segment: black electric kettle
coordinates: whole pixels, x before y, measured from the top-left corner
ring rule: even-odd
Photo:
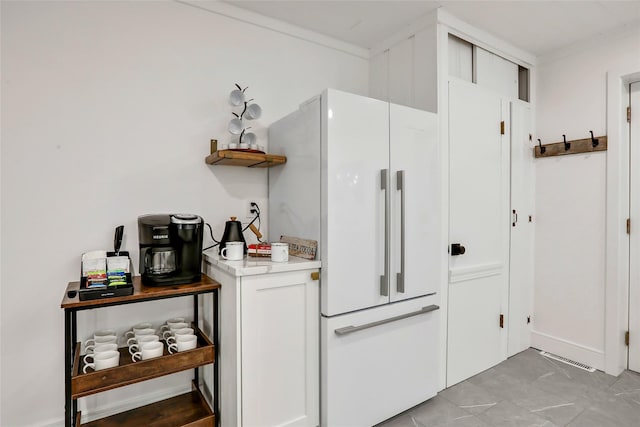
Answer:
[[[230,217],[230,221],[226,221],[225,228],[219,247],[219,252],[221,252],[223,248],[225,248],[227,242],[243,242],[244,246],[244,254],[247,255],[247,247],[246,242],[243,235],[241,222],[236,220],[236,217]]]

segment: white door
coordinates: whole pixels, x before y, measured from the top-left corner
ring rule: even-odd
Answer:
[[[324,92],[322,103],[321,184],[321,235],[322,283],[331,285],[321,287],[322,315],[330,316],[375,306],[389,302],[388,289],[381,289],[381,277],[385,275],[385,246],[385,198],[388,190],[381,188],[382,175],[389,172],[389,104],[386,102],[334,90]]]
[[[508,357],[531,347],[531,320],[533,289],[533,174],[534,158],[532,154],[533,127],[530,104],[520,101],[513,101],[511,107],[511,207],[509,289]]]
[[[392,242],[390,251],[391,263],[390,301],[398,301],[440,291],[440,265],[442,245],[440,235],[441,228],[440,213],[440,161],[437,137],[436,114],[390,103],[390,149]]]
[[[640,99],[640,81],[630,84],[630,103],[632,115],[630,125],[630,218],[631,222],[630,245],[630,266],[629,322],[629,330],[630,336],[628,362],[629,369],[640,373],[640,234],[639,230],[640,224]]]
[[[508,102],[505,106],[499,96],[470,83],[452,80],[449,84],[449,147],[450,249],[448,307],[447,386],[453,385],[498,363],[506,358],[507,332],[501,325],[507,326],[509,239],[509,186],[509,166],[510,158]],[[504,135],[501,135],[501,120],[505,123]],[[455,255],[463,246],[464,254]]]

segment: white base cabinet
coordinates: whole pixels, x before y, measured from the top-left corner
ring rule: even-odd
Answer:
[[[206,273],[221,283],[219,325],[220,419],[222,427],[319,426],[319,281],[312,278],[312,274],[319,271],[320,262],[303,260],[291,257],[288,263],[248,260],[231,262],[218,259],[214,255],[205,257]]]

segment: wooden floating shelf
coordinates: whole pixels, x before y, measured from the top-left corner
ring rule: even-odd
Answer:
[[[180,395],[101,419],[80,425],[84,427],[110,427],[133,426],[160,427],[171,426],[206,427],[215,427],[215,417],[200,390],[194,385],[191,392]],[[81,414],[78,413],[78,420]]]
[[[201,330],[192,325],[198,338],[198,345],[195,349],[172,354],[168,352],[166,344],[162,341],[164,346],[164,353],[162,357],[133,362],[127,346],[117,350],[121,353],[119,366],[97,371],[90,370],[86,373],[82,373],[83,361],[79,354],[80,343],[76,343],[76,353],[74,359],[74,370],[71,380],[71,390],[72,398],[75,399],[112,389],[187,370],[213,363],[215,356],[215,349],[213,344]]]
[[[266,168],[281,165],[287,162],[286,156],[269,154],[256,153],[232,151],[233,150],[220,150],[214,152],[205,158],[206,163],[212,165],[220,165],[237,166],[261,168]]]
[[[542,147],[545,148],[545,153],[542,153],[539,145],[534,146],[534,154],[535,158],[560,156],[565,155],[585,153],[603,151],[607,151],[607,136],[600,136],[595,138],[598,140],[598,145],[595,147],[592,146],[592,139],[590,138],[568,141],[566,142],[571,144],[569,149],[565,150],[564,142],[560,142],[548,144],[543,144]]]

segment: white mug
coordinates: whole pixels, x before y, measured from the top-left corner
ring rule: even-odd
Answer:
[[[87,369],[91,368],[96,371],[109,368],[118,366],[119,364],[120,352],[113,350],[97,354],[94,357],[94,362],[85,364],[83,368],[83,373],[87,373]]]
[[[244,257],[244,242],[226,242],[225,248],[222,248],[221,253],[222,258],[229,260],[242,260]]]
[[[162,342],[158,341],[150,342],[141,345],[140,351],[134,352],[132,355],[132,361],[135,362],[139,360],[145,360],[153,358],[162,356],[163,354],[164,346]]]
[[[175,338],[176,342],[168,345],[168,352],[172,353],[189,350],[193,349],[197,347],[197,337],[194,335],[177,335]]]
[[[286,243],[271,243],[271,261],[278,262],[287,262],[289,255],[289,245]]]
[[[88,353],[84,356],[84,360],[85,364],[89,363],[88,360],[90,358],[94,358],[95,355],[109,351],[117,351],[118,347],[114,342],[109,344],[101,344],[94,347],[90,346],[87,349]]]
[[[145,323],[140,323],[132,327],[131,331],[127,331],[130,332],[134,332],[132,333],[137,334],[139,331],[147,329],[153,329],[153,325],[152,324],[148,322],[143,322]]]
[[[170,336],[171,336],[177,331],[181,329],[188,328],[190,324],[184,323],[174,323],[173,326],[169,327],[164,327],[164,331],[163,329],[162,334],[163,339],[165,339]]]
[[[175,317],[177,318],[173,318],[166,321],[164,327],[165,325],[170,327],[175,324],[178,323],[185,323],[186,321],[184,317]]]
[[[85,343],[85,347],[95,346],[100,344],[117,343],[117,336],[115,331],[111,330],[105,330],[103,331],[98,331],[94,333],[93,338],[88,339]]]
[[[261,107],[257,104],[248,104],[246,108],[245,117],[250,120],[254,120],[260,118],[262,113],[262,111]]]
[[[144,335],[140,336],[134,337],[127,340],[127,344],[129,347],[130,354],[132,352],[132,348],[134,347],[137,349],[134,351],[140,351],[139,346],[145,343],[150,342],[159,341],[160,339],[158,335]]]
[[[177,337],[180,336],[190,335],[194,335],[194,330],[191,328],[184,328],[174,331],[173,331],[172,335],[168,336],[165,338],[167,342],[167,343],[171,343],[175,342]]]
[[[133,331],[129,331],[124,334],[125,338],[128,340],[135,337],[138,337],[146,335],[154,335],[156,331],[154,329],[150,328],[145,328],[143,329],[139,329],[134,333]]]

